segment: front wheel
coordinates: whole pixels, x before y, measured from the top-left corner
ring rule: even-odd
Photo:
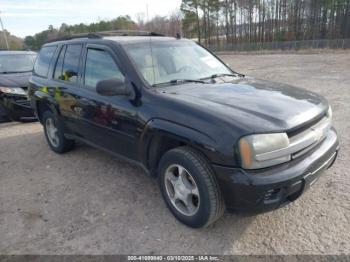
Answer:
[[[194,228],[198,228],[207,226],[214,222],[221,217],[224,211],[224,203],[213,172],[207,160],[199,153],[193,149],[185,146],[168,151],[162,158],[159,165],[158,181],[162,194],[167,206],[176,218],[183,223]]]
[[[74,140],[70,140],[66,138],[65,138],[63,129],[62,125],[59,121],[51,111],[46,111],[43,115],[43,119],[44,131],[46,139],[51,149],[55,152],[61,154],[71,150],[74,146]]]

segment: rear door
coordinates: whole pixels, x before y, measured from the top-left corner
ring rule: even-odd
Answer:
[[[81,76],[81,56],[83,48],[83,44],[70,44],[61,46],[55,66],[53,73],[54,90],[53,91],[55,100],[57,101],[61,115],[64,121],[70,132],[79,135],[80,131],[78,127],[78,119],[80,115],[79,107],[77,106],[77,102],[80,94],[79,93],[80,88],[79,87]]]

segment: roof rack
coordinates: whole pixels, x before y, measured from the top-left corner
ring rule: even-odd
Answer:
[[[97,39],[102,37],[98,34],[94,33],[81,33],[83,34],[79,34],[65,35],[60,37],[47,41],[47,43],[50,43],[58,41],[63,41],[75,39],[82,38],[93,38]]]
[[[146,31],[134,30],[113,30],[109,31],[105,31],[99,32],[96,33],[102,36],[164,36],[164,35],[159,33]]]
[[[153,32],[144,31],[132,30],[113,30],[109,31],[105,31],[88,33],[83,33],[77,34],[67,35],[54,39],[51,40],[46,43],[49,43],[58,41],[73,40],[71,39],[87,38],[98,39],[107,36],[157,36],[164,37],[165,35]]]

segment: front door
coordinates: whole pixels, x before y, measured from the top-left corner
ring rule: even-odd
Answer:
[[[137,108],[132,104],[127,96],[102,96],[96,92],[96,84],[100,81],[115,78],[125,81],[126,76],[121,67],[117,56],[108,47],[101,45],[87,45],[84,51],[83,68],[80,95],[77,100],[76,111],[79,111],[79,133],[89,142],[113,152],[127,157],[133,159],[137,159],[137,131],[138,123]]]

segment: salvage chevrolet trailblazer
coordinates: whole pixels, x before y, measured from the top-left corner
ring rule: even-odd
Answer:
[[[157,179],[163,197],[167,206],[176,218],[190,227],[204,227],[216,221],[226,209],[244,212],[260,212],[275,209],[295,200],[312,185],[316,182],[322,171],[330,167],[336,159],[339,146],[336,132],[332,126],[332,110],[326,99],[315,93],[282,84],[269,82],[242,75],[232,70],[213,54],[193,41],[167,37],[145,32],[103,32],[85,35],[70,36],[63,40],[45,44],[39,54],[30,83],[29,94],[32,106],[43,127],[48,144],[54,152],[63,153],[72,149],[75,141],[81,141],[138,164],[149,174]]]

